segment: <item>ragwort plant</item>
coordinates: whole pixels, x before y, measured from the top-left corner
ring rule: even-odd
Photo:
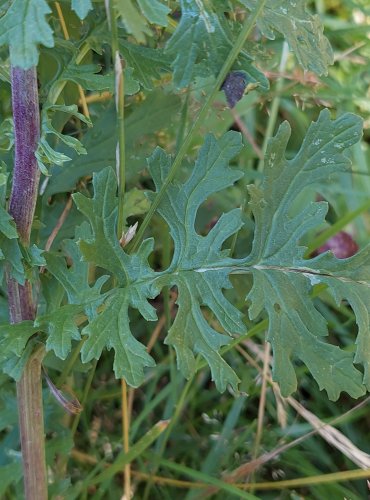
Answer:
[[[3,3],[0,21],[3,97],[11,87],[12,117],[3,105],[0,229],[3,306],[8,303],[10,325],[3,311],[0,329],[2,381],[16,381],[25,497],[39,500],[48,497],[42,397],[42,377],[49,383],[49,391],[74,417],[72,427],[75,432],[81,408],[78,400],[59,389],[73,370],[90,371],[88,388],[104,350],[113,350],[113,368],[116,379],[122,379],[124,414],[127,409],[127,386],[138,387],[156,370],[156,356],[149,353],[133,317],[156,323],[160,294],[166,311],[168,329],[164,343],[175,351],[177,368],[186,379],[191,379],[205,362],[209,367],[212,380],[220,392],[239,390],[240,376],[223,354],[264,328],[273,352],[273,377],[284,397],[297,390],[296,362],[303,363],[332,401],[343,392],[356,399],[370,388],[369,286],[370,274],[369,245],[347,259],[337,259],[330,251],[313,257],[314,243],[307,253],[307,238],[324,227],[328,206],[327,201],[299,201],[303,194],[352,167],[347,150],[362,138],[362,119],[348,112],[333,118],[325,108],[309,126],[297,153],[286,155],[292,127],[285,120],[272,138],[277,110],[272,110],[260,158],[248,172],[235,166],[243,145],[240,133],[231,130],[221,135],[206,128],[216,99],[224,89],[227,107],[233,108],[246,95],[264,95],[270,87],[262,61],[277,57],[264,48],[268,40],[285,37],[280,66],[283,71],[290,48],[302,70],[318,76],[327,74],[334,57],[318,16],[309,13],[304,0],[185,0],[175,1],[119,0],[106,2],[76,1],[15,0]],[[346,302],[355,315],[359,333],[352,345],[340,346],[328,340],[327,321],[312,298],[325,290],[337,305]],[[128,464],[164,432],[169,422],[159,422],[129,450],[127,419],[123,418],[125,448],[108,470],[93,469],[88,484],[100,484],[125,468],[126,496],[130,495]],[[197,230],[197,221],[207,199],[233,186],[242,186],[250,173],[255,180],[232,210],[222,213],[206,232]],[[77,498],[84,486],[72,487],[64,475],[73,432],[64,446],[47,448],[51,494]],[[236,274],[245,283],[248,329],[244,312],[229,293]],[[1,457],[7,476],[0,488],[2,494],[18,478],[20,461]],[[242,248],[236,243],[247,225],[251,241]],[[229,493],[247,498],[255,498],[230,484]],[[165,142],[160,132],[168,127],[178,131]],[[170,314],[170,289],[175,296],[176,313]],[[60,374],[58,384],[51,381],[46,369]],[[193,160],[193,150],[204,132],[204,140]],[[49,431],[55,436],[61,429],[49,425]],[[165,146],[156,148],[154,138]]]

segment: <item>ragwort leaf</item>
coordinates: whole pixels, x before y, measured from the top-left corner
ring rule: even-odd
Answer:
[[[166,27],[168,23],[167,14],[172,10],[158,0],[137,0],[138,7],[130,0],[116,0],[116,6],[117,10],[128,33],[132,34],[139,43],[145,43],[146,36],[153,36],[148,24],[148,23]]]
[[[356,342],[357,347],[355,353],[354,362],[364,365],[364,375],[363,382],[368,390],[370,387],[370,338],[369,334],[370,324],[370,245],[369,245],[352,257],[345,259],[334,259],[331,254],[327,254],[316,259],[313,266],[321,276],[314,276],[318,282],[327,284],[338,305],[344,300],[348,301],[354,312],[358,328],[358,334]]]
[[[40,43],[47,47],[52,47],[54,43],[52,30],[44,17],[51,12],[50,8],[45,0],[14,0],[6,13],[0,20],[0,45],[8,44],[10,51],[10,58],[12,65],[27,69],[37,65],[39,56],[37,45]]]
[[[361,137],[361,120],[353,114],[346,114],[332,122],[326,109],[310,127],[300,150],[292,160],[285,160],[285,151],[290,135],[290,126],[283,122],[276,137],[270,140],[266,155],[265,178],[261,187],[250,186],[251,206],[255,221],[255,234],[251,254],[245,259],[232,259],[221,245],[242,226],[240,211],[235,210],[223,215],[206,236],[197,235],[194,225],[199,206],[212,194],[234,183],[242,174],[228,167],[229,160],[240,150],[240,136],[231,131],[218,141],[212,136],[207,136],[189,180],[181,184],[173,180],[167,187],[157,211],[169,226],[174,245],[173,259],[168,269],[156,273],[149,266],[147,260],[153,246],[152,240],[144,240],[137,254],[129,255],[120,247],[116,233],[116,182],[112,169],[106,169],[94,176],[94,199],[88,199],[80,194],[73,195],[79,210],[87,216],[92,227],[92,235],[79,243],[84,258],[109,271],[117,279],[118,287],[110,292],[103,309],[82,332],[88,336],[82,351],[83,362],[99,357],[104,347],[115,348],[115,375],[125,377],[129,383],[136,386],[142,380],[144,366],[152,366],[152,360],[129,331],[129,307],[138,309],[146,320],[155,320],[155,312],[148,300],[156,297],[163,286],[176,287],[178,311],[165,342],[175,347],[179,369],[188,378],[196,368],[195,355],[200,354],[210,365],[213,380],[221,392],[229,384],[236,389],[239,379],[219,354],[220,347],[228,343],[230,337],[212,328],[207,320],[207,310],[211,311],[222,329],[229,334],[241,334],[244,330],[241,314],[223,295],[223,289],[230,288],[229,273],[253,273],[253,285],[248,297],[251,303],[249,314],[253,320],[265,309],[269,317],[268,339],[272,344],[274,355],[273,373],[285,396],[293,392],[297,385],[293,359],[299,359],[306,364],[321,388],[326,390],[331,399],[337,399],[342,390],[354,397],[362,395],[369,384],[369,358],[370,346],[367,336],[369,321],[369,250],[364,250],[350,259],[339,260],[327,253],[306,261],[300,241],[307,231],[323,223],[327,209],[326,203],[310,203],[298,214],[292,213],[293,202],[306,186],[320,182],[335,172],[348,169],[350,162],[342,152]],[[324,341],[327,331],[326,321],[315,307],[310,294],[313,285],[320,282],[327,284],[336,301],[347,300],[355,312],[359,329],[356,355]],[[171,167],[172,159],[158,147],[148,162],[157,190],[161,189]],[[365,378],[356,367],[354,361],[365,365]]]
[[[115,352],[114,361],[114,370],[117,378],[125,378],[128,384],[137,388],[142,382],[144,377],[144,367],[150,367],[155,365],[153,358],[146,352],[146,348],[131,333],[128,313],[129,307],[137,308],[144,318],[152,321],[157,319],[155,311],[145,298],[152,298],[149,290],[145,286],[132,284],[116,291],[106,302],[106,309],[83,329],[82,334],[89,336],[84,344],[81,353],[83,362],[87,362],[94,358],[99,359],[104,347],[113,348]],[[148,251],[152,251],[151,244]]]
[[[107,90],[113,92],[114,90],[114,77],[113,73],[101,74],[101,66],[98,64],[79,64],[78,59],[79,51],[75,44],[69,40],[56,39],[54,49],[42,49],[40,63],[45,65],[45,69],[41,67],[41,95],[53,102],[55,101],[55,96],[60,94],[60,82],[65,81],[72,81],[80,85],[85,89],[93,91]],[[56,65],[50,65],[50,60],[55,61]],[[105,43],[103,38],[102,43]],[[87,37],[87,44],[89,39]],[[42,74],[46,71],[45,75]]]
[[[0,233],[2,233],[6,238],[11,239],[18,238],[18,234],[15,225],[14,220],[4,208],[0,206]]]
[[[8,353],[12,353],[19,357],[21,356],[24,349],[31,336],[35,334],[38,330],[38,328],[34,326],[32,320],[26,320],[21,322],[13,324],[6,324],[0,325],[0,349],[2,356],[6,355]]]
[[[268,0],[260,16],[257,20],[257,24],[264,36],[270,39],[275,39],[274,31],[277,31],[285,37],[291,49],[295,54],[299,62],[304,69],[312,71],[319,75],[328,74],[328,66],[333,64],[333,53],[329,41],[323,34],[323,27],[319,18],[317,15],[311,15],[306,9],[306,0]],[[238,0],[250,10],[254,10],[258,2],[255,0]]]
[[[251,205],[255,221],[255,235],[251,254],[245,261],[252,269],[254,283],[248,298],[251,302],[249,314],[253,320],[266,308],[269,318],[268,339],[273,346],[274,356],[273,376],[280,385],[283,395],[288,395],[296,389],[297,384],[292,358],[298,358],[306,364],[321,388],[326,390],[330,399],[336,400],[342,390],[358,398],[364,391],[361,374],[354,366],[353,354],[321,340],[327,335],[326,322],[314,305],[309,295],[312,285],[321,282],[327,283],[336,299],[348,298],[354,310],[362,332],[359,338],[360,345],[369,345],[363,334],[363,328],[367,322],[370,303],[369,283],[361,283],[358,262],[362,262],[369,270],[369,252],[341,261],[327,254],[308,260],[302,258],[306,248],[298,246],[301,238],[308,230],[322,224],[327,210],[327,204],[320,202],[310,203],[298,214],[291,214],[291,206],[303,187],[326,180],[334,172],[348,169],[350,162],[342,151],[357,142],[361,136],[361,119],[348,113],[331,122],[328,110],[324,110],[316,123],[311,124],[300,150],[292,160],[286,160],[285,151],[290,135],[290,127],[286,121],[280,127],[276,136],[270,140],[265,159],[265,178],[261,188],[250,185]],[[357,351],[356,360],[363,360],[364,355]],[[358,294],[368,297],[367,303],[359,298]]]
[[[13,219],[7,211],[0,205],[0,280],[2,279],[3,269],[6,262],[9,274],[20,283],[23,284],[25,279],[25,273],[22,259],[22,255],[18,241],[18,234]],[[7,176],[7,174],[0,172],[4,176],[3,183],[0,187],[0,201],[5,203]]]
[[[158,295],[159,289],[154,284],[155,273],[149,266],[147,260],[153,246],[152,239],[143,242],[137,254],[131,255],[126,254],[120,245],[116,233],[117,211],[117,199],[116,195],[117,187],[116,179],[112,169],[107,168],[93,176],[94,198],[89,199],[79,193],[74,195],[74,200],[78,208],[89,219],[92,229],[92,233],[88,239],[80,239],[79,246],[84,260],[91,262],[109,271],[116,278],[119,288],[115,288],[105,303],[105,309],[83,329],[82,334],[88,336],[81,352],[83,362],[99,358],[104,347],[115,349],[114,370],[117,378],[124,377],[130,385],[137,387],[143,380],[145,366],[154,366],[154,361],[147,353],[144,346],[134,338],[130,330],[128,313],[129,307],[137,308],[146,320],[156,320],[156,310],[149,304],[148,300]]]
[[[67,305],[60,307],[51,313],[36,318],[35,325],[47,333],[48,337],[46,343],[47,352],[52,349],[59,358],[65,360],[71,349],[71,343],[72,339],[76,340],[80,340],[80,333],[75,321],[75,316],[80,313],[83,309],[81,305],[77,305],[67,304]]]
[[[7,374],[17,381],[20,379],[24,367],[32,352],[34,346],[34,342],[31,338],[38,330],[38,328],[34,326],[32,321],[27,320],[14,324],[6,324],[0,325],[0,367],[1,371]]]
[[[91,0],[72,0],[72,5],[71,3],[72,10],[74,10],[80,19],[83,20],[87,15],[89,11],[93,9],[92,5]]]
[[[87,151],[87,155],[79,156],[73,150],[71,155],[72,159],[66,170],[55,165],[52,169],[52,176],[45,192],[47,197],[54,193],[72,190],[79,178],[89,175],[104,168],[108,165],[115,165],[117,137],[115,107],[111,104],[94,122],[94,126],[85,133],[81,141]],[[128,181],[132,180],[133,175],[145,165],[145,156],[149,156],[152,150],[151,144],[154,143],[154,132],[170,127],[176,117],[181,102],[177,95],[166,95],[162,92],[152,92],[141,104],[137,106],[131,114],[125,119],[126,137],[126,153],[129,160],[126,176]]]
[[[47,104],[43,107],[42,117],[41,135],[37,150],[35,153],[40,170],[45,175],[49,175],[47,166],[55,164],[61,166],[67,161],[71,161],[71,158],[60,152],[52,148],[49,144],[46,137],[49,134],[56,136],[60,141],[75,151],[78,155],[87,153],[81,142],[76,138],[69,135],[66,135],[56,130],[52,123],[52,117],[54,113],[61,112],[69,114],[76,117],[85,123],[90,126],[92,125],[90,119],[79,113],[76,105],[55,105]]]
[[[219,354],[220,347],[230,342],[230,337],[220,333],[209,325],[204,314],[203,307],[210,309],[221,326],[229,335],[243,332],[245,328],[241,320],[241,314],[224,296],[222,290],[232,287],[227,276],[237,262],[228,256],[228,251],[221,249],[226,239],[237,231],[242,225],[240,210],[235,210],[222,216],[214,228],[205,237],[197,234],[194,227],[197,210],[209,195],[234,183],[243,174],[228,167],[229,160],[242,148],[240,134],[230,132],[218,141],[212,136],[208,136],[191,175],[185,184],[174,183],[170,185],[159,207],[159,212],[169,225],[175,248],[172,262],[167,270],[156,273],[148,266],[147,259],[153,248],[152,240],[144,240],[137,254],[127,255],[121,247],[115,234],[117,204],[115,175],[110,168],[94,175],[94,199],[88,199],[80,194],[73,195],[77,206],[90,220],[93,233],[91,237],[79,243],[84,258],[111,272],[117,280],[119,288],[114,290],[105,303],[106,308],[84,328],[83,333],[89,336],[82,349],[82,360],[87,361],[99,357],[104,346],[115,349],[115,374],[124,377],[132,385],[137,386],[143,378],[143,368],[153,363],[142,345],[135,340],[129,329],[128,308],[137,308],[146,320],[156,319],[155,311],[146,299],[156,298],[163,286],[177,286],[179,311],[166,341],[176,349],[179,368],[187,378],[195,371],[195,354],[201,354],[208,362],[217,386],[222,392],[229,383],[236,390],[239,378]],[[161,187],[170,167],[171,157],[158,147],[148,162],[157,188]]]
[[[168,73],[170,70],[171,57],[160,48],[155,49],[131,43],[120,37],[119,44],[120,50],[129,68],[132,69],[132,78],[139,82],[143,87],[149,90],[155,89],[154,80],[159,80],[163,71]]]
[[[78,239],[88,239],[91,235],[90,226],[85,222],[80,227],[76,228],[75,236],[75,240],[66,240],[64,243],[65,252],[72,263],[67,264],[66,260],[62,257],[50,252],[44,254],[48,270],[61,284],[66,291],[69,303],[75,305],[82,304],[86,304],[85,311],[89,318],[95,317],[95,309],[103,299],[101,297],[101,288],[109,277],[107,276],[102,276],[97,279],[93,286],[89,286],[89,267],[88,263],[82,261],[82,255],[79,247],[77,243]]]
[[[93,91],[97,91],[106,90],[112,92],[114,91],[114,79],[113,74],[103,74],[105,75],[97,74],[101,69],[100,65],[90,64],[80,65],[72,62],[63,71],[60,76],[60,81],[65,80],[72,81],[80,85],[85,89]]]
[[[168,25],[168,20],[167,16],[171,9],[158,0],[137,0],[141,11],[150,23],[165,27]]]
[[[75,316],[84,311],[87,317],[92,320],[96,315],[96,309],[104,300],[104,295],[101,295],[101,289],[109,276],[102,276],[97,279],[93,286],[89,286],[89,265],[85,262],[81,262],[82,256],[76,241],[80,238],[88,238],[91,234],[89,226],[86,222],[76,229],[76,239],[64,241],[65,251],[69,259],[69,266],[64,258],[51,252],[44,253],[48,270],[59,282],[65,290],[69,304],[62,307],[57,303],[53,309],[43,316],[38,316],[34,324],[47,333],[46,350],[53,350],[60,359],[65,359],[71,350],[72,340],[80,340],[80,333],[75,322]]]
[[[221,334],[211,327],[204,317],[202,306],[206,306],[215,316],[224,330],[229,334],[242,333],[245,329],[241,319],[241,313],[223,296],[222,289],[232,288],[228,278],[234,260],[228,257],[228,251],[221,250],[223,243],[242,226],[240,210],[235,210],[223,215],[205,238],[197,234],[194,227],[197,210],[210,194],[217,192],[231,185],[243,175],[240,171],[233,170],[228,166],[229,162],[241,149],[241,139],[239,134],[229,132],[218,141],[211,135],[207,136],[191,175],[185,184],[174,182],[167,189],[158,211],[168,224],[174,243],[174,252],[173,259],[167,273],[170,286],[176,286],[178,291],[178,313],[165,341],[176,349],[178,366],[186,378],[195,371],[195,354],[201,354],[207,361],[211,369],[212,377],[220,391],[224,391],[228,383],[237,388],[238,379],[235,373],[219,354],[220,347],[230,342],[228,335]],[[149,167],[158,191],[170,168],[171,158],[158,148],[149,160]]]
[[[122,19],[122,21],[128,33],[133,35],[138,42],[144,44],[146,40],[145,35],[151,36],[151,32],[146,19],[142,13],[131,0],[116,0],[116,8],[119,15]]]

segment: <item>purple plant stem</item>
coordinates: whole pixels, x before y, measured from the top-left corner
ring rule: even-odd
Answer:
[[[14,67],[11,71],[12,98],[15,140],[15,157],[12,188],[9,206],[9,212],[13,217],[17,227],[20,241],[24,246],[29,246],[31,229],[37,198],[37,193],[40,175],[35,155],[40,134],[40,122],[36,67],[26,70]],[[19,423],[24,475],[25,496],[26,500],[47,500],[47,482],[45,460],[44,430],[42,396],[41,362],[44,350],[39,349],[31,355],[17,384],[17,395],[19,418]],[[36,310],[32,294],[32,284],[28,281],[21,285],[7,274],[9,309],[11,323],[34,319]]]
[[[28,245],[36,202],[40,173],[35,156],[35,153],[40,135],[40,123],[37,80],[36,69],[23,70],[14,66],[11,71],[12,89],[12,101],[15,136],[15,161],[11,196],[9,207],[9,212],[15,220],[20,239],[23,244]]]

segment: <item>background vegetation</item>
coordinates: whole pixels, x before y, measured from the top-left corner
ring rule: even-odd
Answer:
[[[130,310],[130,322],[135,335],[153,356],[157,365],[146,369],[144,382],[135,389],[119,383],[112,370],[114,352],[105,350],[100,358],[83,364],[79,358],[83,340],[73,340],[71,353],[63,359],[50,350],[44,359],[45,373],[44,399],[47,465],[50,498],[119,498],[132,492],[134,498],[311,498],[367,498],[370,463],[368,398],[353,399],[344,393],[333,403],[318,386],[304,364],[297,364],[298,391],[284,399],[271,377],[271,352],[266,339],[267,319],[263,314],[255,324],[248,319],[246,297],[252,281],[234,275],[226,297],[243,313],[246,335],[224,355],[241,380],[238,393],[230,387],[221,394],[212,382],[208,365],[197,358],[197,369],[187,381],[177,369],[174,350],[163,343],[176,312],[176,289],[168,290],[151,302],[160,320],[155,324],[145,321],[136,310]],[[126,164],[125,231],[149,211],[149,202],[144,192],[155,188],[145,160],[158,144],[171,154],[178,152],[213,87],[224,56],[216,53],[197,56],[202,63],[193,75],[185,71],[192,52],[185,39],[173,40],[169,50],[161,53],[181,20],[180,2],[116,2],[117,12],[111,7],[109,29],[104,2],[73,2],[49,2],[48,22],[54,33],[55,47],[41,45],[38,66],[39,92],[44,121],[38,156],[43,175],[33,228],[33,240],[39,248],[65,252],[62,241],[75,238],[75,228],[87,220],[72,201],[71,193],[93,196],[92,174],[116,163],[116,143],[124,135]],[[268,140],[285,119],[290,123],[293,132],[288,144],[287,157],[292,158],[300,148],[310,123],[316,121],[322,108],[329,108],[333,118],[350,111],[364,118],[364,136],[347,153],[352,162],[351,170],[334,176],[304,192],[295,207],[298,213],[312,200],[328,200],[329,208],[323,238],[317,231],[306,234],[304,243],[313,252],[332,235],[345,229],[361,249],[369,242],[370,86],[370,9],[366,2],[309,1],[308,10],[318,13],[335,56],[326,76],[311,53],[304,70],[278,31],[274,40],[261,35],[261,27],[253,29],[244,48],[255,59],[259,74],[249,78],[245,96],[230,110],[223,92],[217,92],[202,120],[177,173],[177,181],[184,183],[208,131],[219,137],[229,130],[241,131],[245,147],[232,162],[245,176],[227,190],[210,195],[197,214],[196,230],[205,236],[223,213],[242,206],[245,226],[229,243],[236,258],[249,253],[253,239],[253,225],[246,185],[262,182],[262,160]],[[22,498],[21,463],[14,382],[7,372],[0,375],[0,497]],[[0,48],[0,149],[2,188],[12,165],[11,95],[8,46]],[[348,304],[337,305],[325,291],[313,299],[316,307],[328,321],[330,343],[351,348],[358,331],[354,315]],[[145,234],[155,238],[156,245],[149,262],[154,270],[167,269],[173,253],[173,243],[163,219],[156,212]],[[203,2],[207,16],[214,11],[236,27],[246,20],[255,2],[219,1]],[[63,289],[49,271],[41,275],[42,286],[51,293],[40,301],[67,304]],[[124,100],[116,102],[118,69],[112,56],[118,47],[124,61]],[[8,324],[6,285],[0,294],[0,323]],[[99,268],[89,267],[90,282],[104,274]],[[78,104],[79,113],[69,107],[60,112],[51,106]],[[220,327],[207,309],[204,313],[215,330]],[[0,15],[6,13],[10,2],[0,2]],[[4,32],[0,32],[0,42],[6,43]],[[20,368],[12,365],[11,376]],[[154,52],[141,53],[143,46]],[[202,37],[194,42],[202,48]]]

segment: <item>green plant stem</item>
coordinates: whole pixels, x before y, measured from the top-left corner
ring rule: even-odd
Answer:
[[[33,500],[38,499],[43,500],[47,498],[47,486],[45,458],[44,424],[42,402],[41,364],[45,353],[44,348],[42,347],[32,354],[17,385],[17,395],[23,467],[25,495],[26,500]]]
[[[124,225],[124,201],[126,182],[125,142],[124,111],[124,74],[120,57],[118,52],[116,52],[116,59],[117,73],[119,74],[118,85],[116,89],[117,95],[116,94],[117,110],[118,134],[118,156],[117,165],[118,187],[118,218],[117,225],[118,237],[121,237]]]
[[[269,140],[273,135],[277,119],[280,103],[281,96],[281,92],[283,88],[284,82],[284,78],[281,76],[277,79],[275,91],[276,94],[272,102],[271,108],[263,143],[262,147],[263,157],[259,160],[257,168],[258,171],[262,171],[264,164],[264,158]],[[280,63],[279,68],[279,73],[283,73],[285,69],[289,51],[288,45],[286,41],[284,41],[282,51]]]
[[[118,184],[118,214],[117,229],[118,239],[122,236],[124,221],[124,213],[123,209],[125,190],[126,167],[125,156],[125,138],[124,115],[124,74],[123,67],[118,47],[118,33],[116,16],[116,12],[114,6],[114,0],[109,0],[109,14],[111,34],[112,59],[115,70],[115,97],[117,117],[118,138],[117,153],[117,159],[116,168]]]
[[[254,483],[248,485],[248,489],[254,488],[257,490],[286,490],[290,488],[297,488],[317,485],[331,483],[335,486],[337,482],[363,479],[367,479],[370,475],[370,468],[366,469],[359,469],[343,471],[313,476],[309,477],[278,481]]]
[[[116,11],[114,5],[114,0],[109,0],[109,17],[111,33],[111,40],[112,56],[115,72],[115,98],[117,118],[118,140],[116,158],[116,170],[118,189],[118,205],[117,236],[119,240],[123,235],[124,225],[124,202],[126,182],[125,136],[124,115],[124,66],[121,59],[118,46],[118,33],[116,15]],[[129,429],[130,425],[129,421],[127,392],[127,384],[125,379],[121,379],[122,433],[124,454],[129,454]],[[131,484],[130,461],[124,465],[124,494],[125,498],[131,498]]]
[[[263,8],[267,0],[261,0],[256,8],[247,19],[217,78],[200,111],[189,131],[176,156],[167,177],[164,182],[160,190],[156,196],[142,224],[130,249],[132,253],[137,250],[144,236],[145,231],[149,224],[165,193],[168,186],[174,178],[190,146],[195,135],[207,114],[209,109],[215,98],[221,86],[243,46]]]
[[[258,497],[254,496],[253,494],[242,491],[240,488],[230,483],[225,482],[213,476],[195,470],[189,467],[179,464],[174,463],[168,460],[162,459],[160,465],[171,470],[173,470],[181,474],[189,477],[194,480],[201,481],[210,485],[217,487],[217,489],[222,491],[226,494],[227,493],[231,494],[233,498],[236,498],[250,500],[258,500]]]
[[[11,71],[12,101],[14,122],[15,152],[12,189],[9,206],[9,212],[15,222],[20,240],[25,247],[29,245],[32,222],[36,204],[38,187],[40,175],[35,155],[40,134],[40,121],[36,67],[25,70],[13,67]],[[17,384],[17,400],[18,404],[20,436],[23,465],[25,496],[27,500],[43,500],[47,498],[47,480],[46,475],[44,433],[42,393],[41,364],[45,349],[39,348],[30,357]],[[35,305],[33,300],[31,283],[26,280],[22,286],[12,278],[7,269],[7,281],[10,317],[11,323],[17,323],[23,320],[33,320],[35,316]]]
[[[78,358],[83,345],[87,338],[83,338],[72,351],[71,355],[69,356],[64,369],[58,379],[56,384],[59,389],[65,382]]]

